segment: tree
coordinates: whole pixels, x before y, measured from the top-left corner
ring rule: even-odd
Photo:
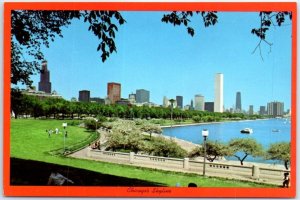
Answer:
[[[206,144],[206,150],[207,154],[206,155],[206,159],[212,162],[217,158],[218,158],[231,155],[232,154],[230,148],[225,144],[215,141],[214,142],[208,141]],[[204,156],[204,149],[202,145],[201,147],[197,147],[192,150],[189,154],[189,158],[190,157]]]
[[[275,143],[271,144],[267,151],[267,153],[266,158],[268,159],[275,160],[279,160],[283,161],[286,169],[288,170],[288,166],[290,162],[290,143],[288,142],[277,142],[279,143]]]
[[[125,23],[125,20],[119,12],[115,11],[42,11],[20,10],[13,10],[11,14],[11,83],[14,84],[23,83],[21,84],[31,85],[30,75],[36,73],[39,69],[39,62],[45,59],[41,49],[42,46],[49,47],[51,41],[53,42],[56,36],[62,37],[61,28],[70,25],[73,19],[83,20],[85,22],[90,24],[88,30],[92,32],[100,41],[97,51],[101,51],[101,58],[103,62],[108,58],[110,54],[117,51],[117,49],[114,41],[115,37],[115,32],[119,30],[116,24],[121,25]],[[31,57],[32,61],[28,61]]]
[[[259,38],[259,42],[252,53],[255,53],[258,48],[262,61],[263,59],[261,50],[261,46],[262,42],[263,42],[269,46],[271,50],[272,43],[266,39],[267,33],[271,26],[281,26],[285,22],[287,16],[291,21],[292,17],[292,12],[282,11],[283,12],[262,11],[264,12],[259,12],[260,26],[259,28],[253,28],[250,32]],[[175,26],[179,26],[183,24],[187,29],[188,35],[194,36],[195,32],[194,28],[188,25],[190,24],[192,16],[201,14],[204,25],[206,27],[217,24],[218,20],[217,11],[206,11],[208,12],[202,11],[203,12],[198,11],[194,12],[188,11],[174,11],[169,14],[163,15],[161,22],[169,23]]]
[[[160,126],[148,123],[146,124],[144,124],[142,128],[141,129],[141,130],[146,132],[150,134],[150,140],[152,136],[152,132],[153,133],[161,134],[162,132],[162,130]]]
[[[160,136],[158,137],[154,137],[150,145],[149,143],[145,150],[150,154],[155,156],[172,157],[179,157],[181,158],[186,156],[187,152],[183,149],[173,140],[166,139]]]
[[[241,165],[243,165],[243,161],[247,158],[248,155],[250,155],[254,157],[263,156],[264,154],[263,148],[261,144],[257,143],[255,139],[249,138],[239,138],[235,139],[232,139],[229,143],[229,147],[232,151],[233,156],[237,158],[241,163]],[[239,155],[238,152],[243,153],[245,154],[242,156]]]

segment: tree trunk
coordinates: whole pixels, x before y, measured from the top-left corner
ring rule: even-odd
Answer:
[[[284,164],[287,171],[288,169],[288,161],[284,161]]]

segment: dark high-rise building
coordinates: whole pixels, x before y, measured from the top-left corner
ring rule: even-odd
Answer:
[[[268,115],[270,115],[274,117],[279,116],[283,116],[284,114],[284,103],[282,102],[278,102],[274,101],[276,102],[271,102],[267,104],[267,111]]]
[[[78,100],[81,102],[90,102],[90,91],[86,90],[83,90],[79,91],[79,96]]]
[[[177,107],[182,109],[183,107],[183,96],[176,96]]]
[[[214,102],[205,102],[204,109],[205,111],[214,112]]]
[[[259,114],[261,115],[265,115],[266,113],[266,106],[260,106]]]
[[[191,100],[190,110],[194,110],[193,100]]]
[[[136,89],[136,103],[143,103],[150,102],[150,92],[146,90],[142,89],[138,89],[137,91]]]
[[[253,115],[254,113],[254,109],[253,105],[250,105],[249,108],[249,115]]]
[[[113,104],[117,101],[121,99],[121,85],[122,84],[118,83],[110,82],[112,83],[108,83],[107,88],[107,93],[108,97],[112,104]]]
[[[44,91],[46,93],[51,93],[51,87],[50,76],[50,72],[47,68],[47,61],[43,61],[42,64],[42,66],[40,76],[40,81],[38,86],[38,90],[40,91]]]
[[[236,112],[240,113],[241,112],[242,112],[241,95],[241,92],[237,92],[236,95]]]

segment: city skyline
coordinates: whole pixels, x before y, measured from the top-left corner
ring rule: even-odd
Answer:
[[[90,90],[93,97],[106,97],[106,83],[111,82],[121,83],[122,87],[121,98],[127,98],[129,94],[140,88],[150,91],[151,95],[150,101],[160,105],[164,96],[170,97],[183,96],[183,105],[189,104],[196,94],[202,94],[208,102],[214,101],[214,75],[220,72],[224,74],[224,108],[230,108],[234,106],[236,92],[241,91],[243,95],[243,107],[247,108],[249,105],[253,105],[255,110],[268,102],[277,100],[284,102],[286,108],[290,108],[291,94],[291,25],[269,31],[268,36],[273,43],[272,52],[268,53],[268,45],[262,48],[264,59],[263,61],[258,52],[251,54],[259,41],[258,38],[250,33],[251,29],[257,27],[258,19],[258,13],[218,13],[219,23],[211,28],[203,28],[201,24],[195,26],[196,33],[194,37],[188,35],[184,27],[176,27],[160,22],[163,12],[121,12],[127,21],[126,25],[121,26],[116,36],[116,43],[119,53],[111,55],[103,65],[99,54],[96,50],[97,38],[87,31],[86,24],[75,22],[62,31],[64,38],[58,38],[51,44],[49,49],[43,49],[51,75],[52,88],[68,100],[77,96],[79,90]],[[35,86],[38,81],[38,75],[32,76]],[[235,26],[235,38],[230,31]],[[146,26],[143,20],[150,22]]]

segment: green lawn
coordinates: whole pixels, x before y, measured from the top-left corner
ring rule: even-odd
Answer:
[[[78,168],[111,175],[138,179],[169,186],[175,186],[177,182],[182,186],[186,186],[191,182],[195,182],[198,186],[211,187],[270,187],[270,185],[266,185],[230,180],[215,178],[209,178],[196,175],[171,172],[167,172],[159,170],[154,170],[123,165],[85,160],[71,158],[49,154],[49,152],[59,148],[63,149],[64,142],[62,133],[57,135],[53,133],[50,138],[46,132],[46,129],[52,129],[59,128],[62,132],[62,123],[66,122],[70,123],[70,121],[52,120],[16,119],[11,119],[11,157],[39,161],[56,164]],[[68,125],[67,129],[68,133],[68,137],[66,140],[66,146],[71,146],[89,138],[93,132],[88,132],[83,128]]]

